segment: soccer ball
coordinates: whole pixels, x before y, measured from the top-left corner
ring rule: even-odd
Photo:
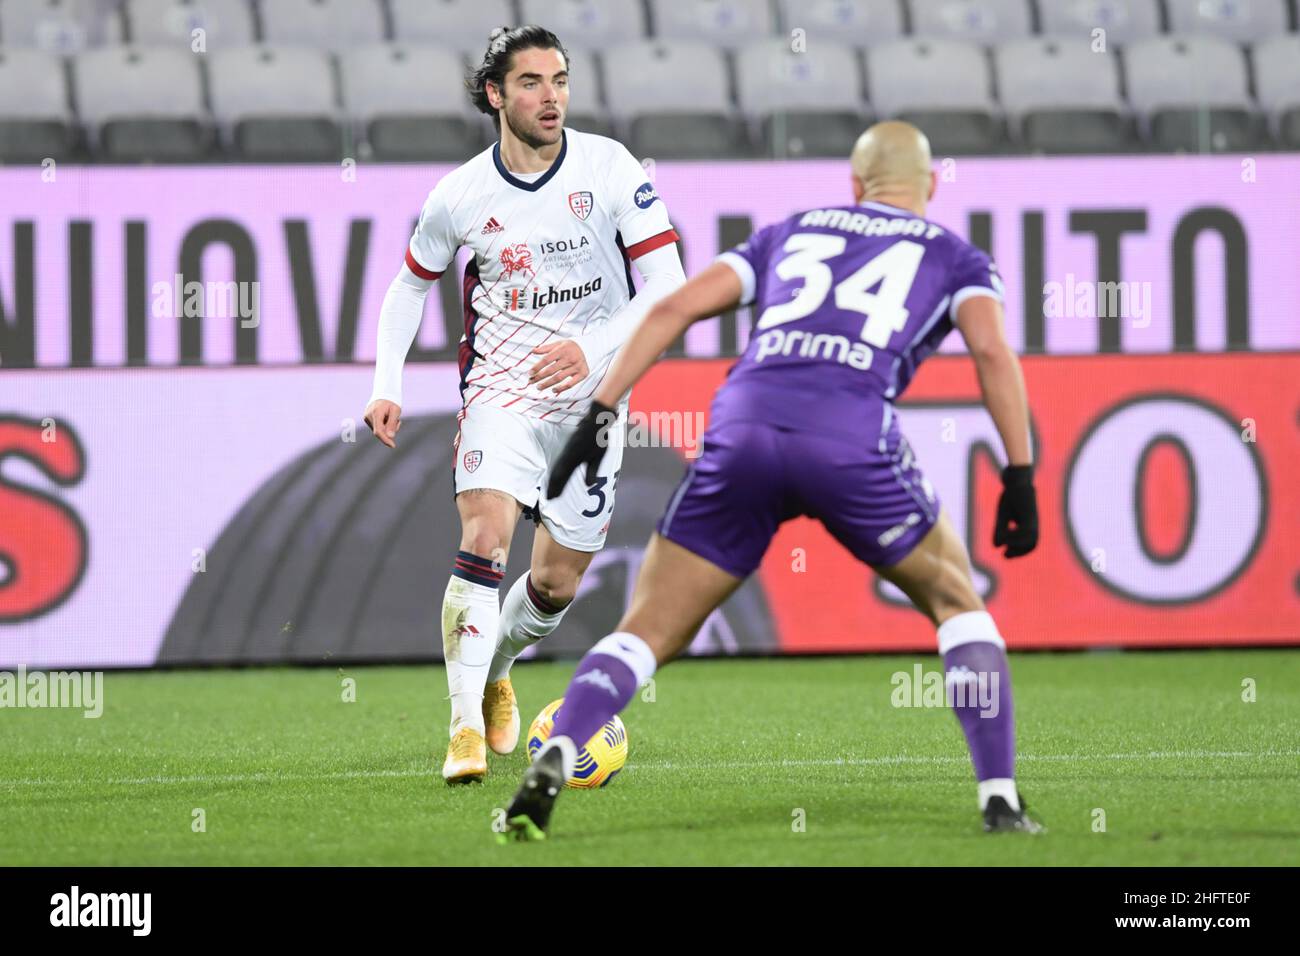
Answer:
[[[628,740],[625,726],[618,715],[614,715],[586,744],[578,753],[574,772],[565,783],[568,788],[589,789],[606,786],[626,764],[628,750]],[[530,725],[527,738],[527,749],[530,761],[535,759],[543,744],[551,735],[556,717],[563,702],[562,698],[554,701],[541,711]]]

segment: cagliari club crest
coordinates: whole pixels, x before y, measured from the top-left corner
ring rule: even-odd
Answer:
[[[476,471],[482,460],[482,453],[480,449],[466,452],[464,459],[464,467],[467,472],[472,473]]]
[[[593,207],[593,199],[591,191],[580,191],[569,194],[568,199],[570,208],[574,215],[581,220],[585,221],[588,217]]]

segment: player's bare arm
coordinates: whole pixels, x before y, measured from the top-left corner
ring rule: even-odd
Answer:
[[[735,271],[727,265],[714,263],[654,306],[619,353],[593,399],[603,405],[613,406],[655,363],[672,342],[694,323],[738,306],[742,292],[741,282]]]
[[[1034,464],[1029,432],[1029,414],[1026,390],[1018,357],[1005,338],[1002,305],[989,296],[976,296],[963,301],[957,310],[956,324],[964,339],[975,364],[984,402],[1002,438],[1010,464],[1018,466]]]
[[[584,479],[590,481],[604,456],[608,441],[604,432],[614,420],[614,409],[620,400],[659,358],[671,343],[693,323],[738,306],[742,295],[741,281],[733,269],[727,265],[715,263],[674,292],[654,305],[615,359],[594,397],[589,413],[579,424],[550,473],[547,488],[547,498],[557,498],[577,467],[585,464]]]
[[[963,301],[957,310],[956,325],[963,336],[975,363],[984,402],[1004,443],[1009,463],[1002,473],[1003,489],[996,514],[993,541],[994,547],[1005,548],[1004,557],[1014,558],[1029,554],[1036,546],[1039,534],[1036,495],[1033,483],[1033,452],[1029,428],[1029,413],[1025,386],[1018,358],[1005,339],[1002,306],[989,296],[976,296]]]

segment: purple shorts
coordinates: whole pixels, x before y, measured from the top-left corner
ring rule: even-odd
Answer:
[[[839,437],[783,429],[757,422],[729,422],[710,427],[704,437],[702,454],[688,468],[657,526],[658,533],[742,579],[757,569],[778,526],[792,518],[805,515],[816,519],[855,557],[871,566],[889,566],[903,559],[936,523],[941,505],[929,481],[923,476],[905,439],[896,430],[886,440],[885,451]]]

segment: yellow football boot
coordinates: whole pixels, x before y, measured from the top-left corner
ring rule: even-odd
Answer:
[[[512,753],[518,742],[520,730],[520,715],[509,676],[498,681],[490,683],[486,686],[483,701],[483,715],[485,723],[487,743],[495,753],[503,755]]]
[[[450,740],[442,772],[445,781],[450,784],[476,782],[482,781],[487,772],[485,740],[477,730],[466,726],[456,733]]]

